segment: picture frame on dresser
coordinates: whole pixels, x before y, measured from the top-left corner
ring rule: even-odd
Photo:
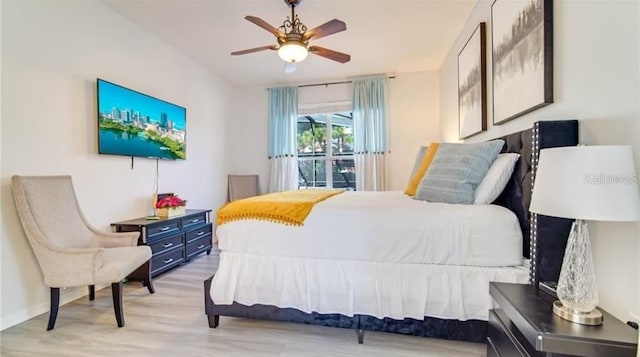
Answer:
[[[476,28],[458,55],[458,117],[459,139],[464,139],[479,133],[487,129],[487,100],[486,77],[486,24],[482,21]]]
[[[549,104],[553,103],[553,0],[495,0],[491,6],[492,48],[492,78],[493,124],[500,125]]]

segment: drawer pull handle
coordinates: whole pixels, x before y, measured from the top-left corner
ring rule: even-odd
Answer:
[[[172,258],[168,259],[163,261],[164,264],[168,264],[174,261],[174,259]]]
[[[191,221],[192,223],[196,223],[199,222],[199,219],[195,218],[197,219],[192,219]]]
[[[159,230],[162,231],[164,231],[162,232],[166,231],[170,229],[170,227],[163,227]]]
[[[173,243],[170,242],[170,243],[163,244],[163,247],[166,248],[173,246]]]
[[[200,236],[204,234],[204,233],[205,232],[201,231],[197,233],[197,236]]]
[[[201,244],[196,248],[199,249],[203,248],[206,246],[202,244]]]

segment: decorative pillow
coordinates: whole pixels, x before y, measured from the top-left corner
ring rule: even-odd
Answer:
[[[438,151],[439,143],[431,143],[428,147],[420,164],[416,171],[413,175],[404,193],[410,196],[416,195],[416,190],[423,177],[427,171]]]
[[[474,204],[489,204],[496,200],[503,191],[512,175],[515,165],[521,154],[513,153],[505,153],[503,154],[499,154],[478,186],[475,192]]]
[[[418,151],[409,177],[409,183],[413,177],[420,166],[428,147],[429,146],[421,146]]]
[[[438,151],[429,169],[419,184],[414,199],[438,202],[460,204],[472,204],[474,200],[474,192],[486,174],[493,162],[504,145],[504,140],[493,140],[493,141],[469,144],[463,143],[444,143],[440,144]]]

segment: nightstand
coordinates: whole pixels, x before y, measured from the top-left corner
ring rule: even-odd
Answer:
[[[490,310],[487,344],[487,356],[604,356],[608,357],[621,356],[635,357],[637,352],[638,332],[601,309],[604,319],[603,326],[588,326],[572,323],[553,314],[552,303],[556,298],[538,290],[532,285],[491,282],[490,287],[490,295],[498,307]]]

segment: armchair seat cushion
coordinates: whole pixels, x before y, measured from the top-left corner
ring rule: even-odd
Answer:
[[[151,258],[152,253],[150,247],[146,246],[136,246],[134,247],[126,247],[108,248],[104,249],[102,266],[95,271],[95,284],[108,284],[120,281]]]

